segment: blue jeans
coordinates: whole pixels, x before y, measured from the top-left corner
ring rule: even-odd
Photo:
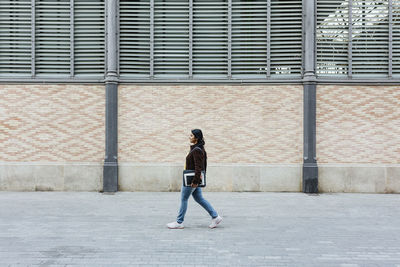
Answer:
[[[184,221],[184,217],[186,213],[187,209],[188,200],[191,194],[197,203],[198,203],[209,213],[212,218],[214,218],[219,217],[217,213],[208,201],[204,199],[202,195],[202,191],[200,187],[194,188],[182,186],[181,193],[181,205],[177,219],[177,223],[181,223]]]

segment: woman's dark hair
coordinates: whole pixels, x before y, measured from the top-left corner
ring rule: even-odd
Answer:
[[[197,144],[195,145],[199,145],[197,146],[203,147],[205,143],[204,139],[203,138],[203,134],[201,130],[199,129],[194,129],[191,131],[193,135],[194,135],[197,140]]]
[[[201,148],[203,150],[204,154],[204,162],[205,166],[204,167],[206,171],[207,165],[207,154],[204,148],[205,142],[204,140],[202,131],[199,129],[194,129],[191,131],[197,140],[197,143],[195,145],[191,146],[191,150],[197,147]]]

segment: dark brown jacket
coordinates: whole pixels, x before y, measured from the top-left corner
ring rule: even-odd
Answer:
[[[194,170],[195,172],[195,176],[193,180],[193,184],[200,184],[201,182],[201,172],[202,170],[206,171],[207,165],[207,154],[205,150],[200,148],[195,148],[194,144],[192,147],[191,145],[191,150],[187,156],[186,159],[186,170]]]

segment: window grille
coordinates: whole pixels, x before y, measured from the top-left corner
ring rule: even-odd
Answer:
[[[398,20],[399,6],[399,0],[317,0],[317,75],[321,77],[334,76],[345,78],[386,78],[395,75],[399,68],[399,62],[395,60],[399,50],[397,43],[399,39],[398,28],[396,24],[396,17]],[[393,58],[389,55],[393,54]]]
[[[122,79],[150,78],[159,79],[201,79],[205,78],[216,79],[231,79],[301,78],[302,69],[302,0],[270,0],[266,1],[230,0],[138,0],[132,1],[120,0],[120,27],[121,31],[120,46],[120,75]]]
[[[302,0],[286,0],[282,1],[272,1],[271,10],[271,76],[293,76],[300,77],[302,73],[301,65],[302,67]]]
[[[31,1],[29,0],[22,1],[10,0],[9,1],[1,0],[0,3],[0,77],[19,76],[31,76]]]
[[[352,75],[355,77],[369,77],[373,76],[388,77],[388,49],[389,45],[388,22],[388,0],[353,0],[352,11]]]
[[[74,11],[74,74],[76,77],[83,76],[97,76],[101,77],[104,76],[105,68],[105,38],[104,34],[105,30],[104,4],[104,0],[75,0]]]
[[[400,76],[400,1],[398,0],[392,0],[392,13],[393,13],[392,17],[393,17],[392,21],[393,37],[392,41],[393,55],[393,62],[392,60],[393,66],[392,70],[393,72],[393,77],[395,77],[399,78]]]
[[[104,37],[104,0],[0,0],[0,77],[43,78],[66,78],[93,77],[100,78],[104,76],[105,52],[104,45],[105,41]]]
[[[228,0],[194,0],[193,3],[193,76],[195,78],[209,77],[218,78],[226,78],[228,75]]]
[[[346,77],[348,72],[348,48],[349,40],[348,36],[349,22],[349,2],[340,0],[318,0],[317,5],[317,27],[316,32],[317,40],[317,64],[316,68],[318,76],[339,76]]]
[[[36,0],[35,7],[35,73],[37,77],[44,76],[66,77],[70,76],[70,0],[60,0],[46,1]]]
[[[131,1],[121,0],[120,3],[120,50],[119,60],[120,64],[120,77],[122,78],[126,77],[137,78],[148,78],[150,75],[150,51],[151,47],[150,38],[150,28],[151,24],[150,17],[150,0],[137,0]]]
[[[119,72],[121,79],[143,80],[162,79],[188,80],[193,79],[262,79],[300,79],[302,72],[302,0],[119,0]],[[0,78],[6,78],[100,78],[104,76],[105,62],[105,27],[104,0],[0,0]],[[339,79],[382,79],[400,78],[400,0],[317,0],[316,29],[316,69],[318,77],[335,77]]]
[[[271,9],[267,1],[253,1],[233,0],[232,15],[232,77],[241,78],[267,78],[268,66],[268,58],[267,35],[271,28],[268,24],[268,20],[271,21]]]
[[[189,4],[187,0],[176,0],[170,1],[154,0],[155,5],[154,8],[154,77],[159,78],[169,77],[174,78],[180,78],[187,77],[189,73]]]

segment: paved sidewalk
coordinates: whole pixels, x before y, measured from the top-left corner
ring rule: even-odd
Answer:
[[[114,195],[95,193],[53,192],[0,192],[0,266],[202,266],[344,266],[400,266],[400,195],[368,194],[332,194],[310,195],[299,193],[217,193],[204,191],[204,195],[225,219],[217,229],[207,229],[211,218],[191,197],[183,230],[168,230],[165,224],[175,219],[179,206],[179,193],[156,193],[120,192]]]

